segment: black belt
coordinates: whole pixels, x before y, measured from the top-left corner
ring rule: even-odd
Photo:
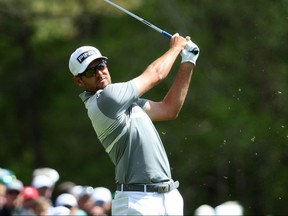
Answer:
[[[119,191],[131,191],[146,192],[150,192],[165,193],[173,190],[178,188],[179,186],[179,182],[177,181],[174,182],[172,181],[168,182],[166,182],[158,184],[117,184],[117,185],[116,189]]]

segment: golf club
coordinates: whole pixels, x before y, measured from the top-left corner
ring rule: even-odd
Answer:
[[[171,34],[161,29],[147,21],[140,17],[123,8],[120,6],[109,0],[103,0],[106,2],[122,11],[131,16],[140,21],[146,25],[157,31],[163,35],[170,39],[172,36]],[[194,48],[191,52],[196,55],[199,51],[200,50],[195,50]]]
[[[109,0],[103,0],[115,7],[119,9],[129,15],[140,21],[150,27],[157,31],[163,35],[170,39],[172,36],[172,35],[165,31],[155,26],[149,22],[134,14],[125,9]]]

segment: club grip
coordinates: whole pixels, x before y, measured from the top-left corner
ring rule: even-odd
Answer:
[[[165,31],[162,31],[161,34],[170,39],[172,36],[172,35]]]

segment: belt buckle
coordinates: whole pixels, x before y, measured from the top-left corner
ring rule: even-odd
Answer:
[[[161,184],[163,185],[159,185],[157,191],[159,193],[165,193],[170,191],[170,185],[168,184]]]

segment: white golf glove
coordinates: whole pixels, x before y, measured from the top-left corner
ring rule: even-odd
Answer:
[[[196,61],[199,55],[200,51],[199,47],[189,39],[191,38],[187,36],[186,39],[187,39],[187,43],[185,47],[181,53],[181,57],[182,57],[181,63],[186,62],[190,62],[196,65]]]

